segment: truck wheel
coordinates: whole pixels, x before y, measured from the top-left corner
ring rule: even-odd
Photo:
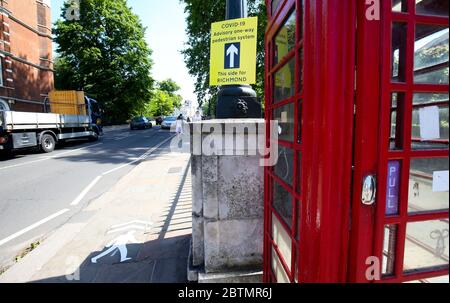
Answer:
[[[95,132],[94,130],[94,134],[93,135],[89,137],[89,141],[92,142],[98,141],[99,139],[99,135],[96,130]]]
[[[54,151],[56,143],[55,139],[52,135],[48,134],[44,134],[41,139],[41,150],[46,153],[49,153]]]

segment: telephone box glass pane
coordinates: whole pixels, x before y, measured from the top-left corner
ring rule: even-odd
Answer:
[[[273,193],[273,207],[277,212],[283,219],[290,228],[292,224],[292,196],[284,187],[279,184],[274,180]]]
[[[299,59],[298,69],[299,77],[299,85],[298,90],[300,93],[303,89],[303,85],[304,81],[303,76],[304,75],[303,70],[303,48],[301,48],[298,53]]]
[[[449,60],[449,31],[448,27],[432,25],[418,24],[416,27],[414,64],[414,83],[435,84],[448,84],[449,70],[448,64]]]
[[[293,11],[288,19],[278,32],[275,38],[274,64],[275,66],[279,62],[294,48],[295,44],[296,22],[296,11]]]
[[[412,133],[412,149],[448,149],[449,135],[449,101],[448,94],[419,93],[414,95],[413,100]]]
[[[293,57],[279,70],[275,73],[274,80],[274,103],[282,101],[294,95],[295,91],[295,57]]]
[[[386,225],[385,228],[384,236],[383,259],[382,274],[386,276],[393,275],[395,271],[395,261],[396,249],[397,233],[398,225]]]
[[[395,12],[407,12],[407,0],[392,0],[392,11]]]
[[[294,155],[294,151],[291,149],[280,146],[278,146],[278,159],[274,169],[275,174],[288,184],[291,185],[293,184],[293,171]]]
[[[291,265],[292,245],[292,241],[289,234],[286,231],[280,222],[275,215],[272,215],[272,235],[273,239],[279,250],[289,270],[291,270]]]
[[[422,159],[415,159],[411,160],[410,176],[409,183],[409,202],[408,209],[409,213],[415,213],[427,211],[444,210],[449,209],[449,162],[448,158],[426,158]]]
[[[416,13],[422,15],[427,15],[444,16],[448,17],[449,5],[449,1],[447,0],[416,0]]]
[[[390,139],[389,137],[390,145],[390,150],[399,150],[403,149],[403,123],[404,115],[405,97],[405,93],[393,93],[391,96],[391,120]]]
[[[272,0],[271,11],[272,9],[272,15],[274,15],[282,2],[282,0]]]
[[[436,220],[432,221],[416,222],[407,224],[403,271],[410,271],[420,269],[430,268],[438,266],[444,266],[449,264],[449,225],[448,220]]]
[[[290,103],[277,108],[273,112],[273,119],[278,121],[278,139],[287,141],[292,142],[294,141],[294,103]]]
[[[420,281],[423,283],[449,283],[449,275],[444,275],[446,276],[442,276],[430,278],[428,278]]]
[[[447,276],[442,276],[430,278],[423,279],[406,282],[406,284],[410,284],[425,283],[441,283],[439,284],[445,283],[449,284],[449,275],[445,275]]]
[[[404,82],[405,80],[406,57],[407,41],[407,24],[399,22],[394,22],[392,32],[392,53],[391,57],[392,63],[392,80],[395,82]]]
[[[297,185],[296,187],[297,193],[301,193],[301,178],[302,172],[301,174],[302,164],[302,156],[301,152],[297,152]]]
[[[277,280],[277,283],[290,283],[290,282],[289,278],[284,269],[280,260],[279,259],[277,254],[274,248],[272,246],[272,253],[271,251],[272,257],[272,270]]]

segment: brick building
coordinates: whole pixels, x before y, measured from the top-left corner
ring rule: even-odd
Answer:
[[[44,111],[42,104],[49,91],[53,89],[54,82],[53,78],[51,24],[51,15],[50,0],[0,0],[0,109],[9,109],[19,111]]]

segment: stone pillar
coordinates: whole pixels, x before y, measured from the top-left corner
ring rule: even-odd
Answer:
[[[193,203],[192,241],[189,276],[192,281],[198,276],[199,282],[260,282],[262,274],[263,250],[263,225],[264,168],[260,163],[262,156],[265,139],[264,119],[228,119],[197,122],[191,124],[191,136]]]

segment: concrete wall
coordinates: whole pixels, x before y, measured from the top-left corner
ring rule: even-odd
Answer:
[[[257,148],[256,140],[264,140],[266,134],[258,132],[258,125],[263,130],[264,121],[260,119],[235,119],[231,120],[214,120],[195,123],[191,130],[191,144],[197,151],[192,157],[193,215],[193,236],[191,252],[193,265],[203,267],[206,273],[222,273],[247,270],[261,270],[263,259],[263,175],[264,169],[260,164],[261,157]],[[227,145],[225,140],[229,140],[234,132],[234,138],[240,137],[253,144],[246,143],[245,146]],[[210,155],[198,154],[199,149],[203,149],[206,144],[213,146],[214,154]],[[202,148],[197,145],[200,139]],[[236,130],[231,130],[236,125]]]

